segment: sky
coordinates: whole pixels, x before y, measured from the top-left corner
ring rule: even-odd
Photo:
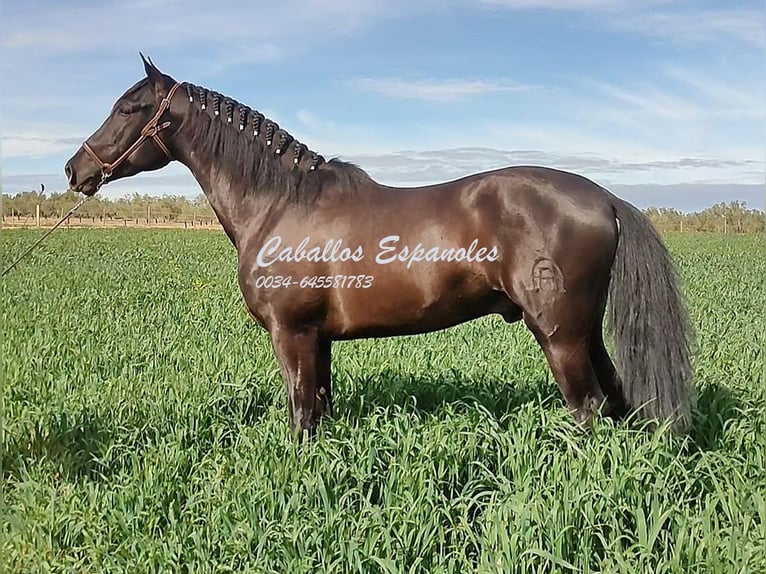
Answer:
[[[0,66],[3,193],[37,189],[42,181],[50,191],[65,191],[64,163],[103,121],[117,98],[144,74],[139,50],[175,79],[206,86],[257,109],[316,151],[357,163],[381,183],[406,186],[433,183],[508,165],[535,164],[573,171],[599,182],[642,208],[654,204],[693,212],[721,201],[745,200],[749,207],[763,209],[766,150],[764,51],[766,44],[765,10],[762,0],[292,0],[269,1],[135,0],[128,2],[84,0],[5,2],[0,9]],[[175,162],[163,170],[108,184],[99,193],[112,197],[133,193],[196,196],[202,192],[185,167]]]

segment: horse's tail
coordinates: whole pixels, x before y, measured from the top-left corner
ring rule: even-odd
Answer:
[[[675,264],[649,218],[631,205],[613,196],[612,203],[618,223],[619,237],[609,288],[607,326],[615,342],[617,368],[621,381],[620,385],[629,409],[639,409],[642,417],[653,419],[672,419],[674,430],[682,431],[689,427],[693,394],[693,374],[690,356],[694,333],[679,286],[679,280]]]

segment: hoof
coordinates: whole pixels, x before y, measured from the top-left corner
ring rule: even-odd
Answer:
[[[601,412],[603,415],[608,416],[607,413],[608,406],[604,400],[600,401],[592,397],[587,397],[583,402],[582,406],[576,408],[571,410],[573,416],[578,426],[584,430],[590,430],[593,424],[593,420],[597,413]]]
[[[290,423],[290,428],[293,438],[299,443],[303,442],[306,438],[311,439],[316,435],[317,427],[317,419],[314,415],[314,413],[308,410],[298,409],[291,418]]]
[[[572,413],[578,429],[585,431],[591,431],[593,424],[594,412],[588,409],[584,409],[575,409]]]
[[[333,407],[331,398],[325,387],[320,387],[315,396],[315,407],[314,407],[317,418],[330,417],[333,415]]]
[[[301,444],[305,442],[311,442],[315,438],[317,430],[316,424],[313,424],[309,426],[295,426],[291,428],[291,432],[292,436],[296,443]]]

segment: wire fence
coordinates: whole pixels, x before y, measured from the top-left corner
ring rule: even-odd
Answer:
[[[128,227],[140,228],[221,229],[220,223],[210,209],[205,206],[183,210],[154,207],[111,206],[101,209],[99,213],[90,208],[88,213],[76,213],[63,226],[72,228],[77,227],[109,228]],[[684,214],[677,212],[663,212],[650,208],[646,213],[661,233],[722,233],[727,234],[764,233],[764,212],[749,210],[733,210],[715,213],[709,210],[700,213]],[[66,211],[62,209],[50,209],[38,204],[24,215],[9,209],[2,215],[2,227],[7,228],[53,227]]]
[[[127,227],[139,227],[220,229],[220,225],[217,219],[208,213],[177,213],[159,210],[141,210],[135,209],[117,215],[107,214],[93,215],[75,214],[68,219],[64,226],[69,227],[100,227],[104,228]],[[56,224],[64,213],[58,214],[44,214],[38,208],[35,215],[24,215],[12,213],[2,216],[2,226],[10,228],[51,227]]]

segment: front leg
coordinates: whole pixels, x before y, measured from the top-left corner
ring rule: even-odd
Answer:
[[[311,437],[315,434],[317,420],[321,413],[318,409],[319,384],[320,344],[316,328],[294,329],[275,327],[271,334],[272,345],[278,360],[287,391],[288,407],[290,418],[291,431],[295,438],[302,441],[305,431]]]

